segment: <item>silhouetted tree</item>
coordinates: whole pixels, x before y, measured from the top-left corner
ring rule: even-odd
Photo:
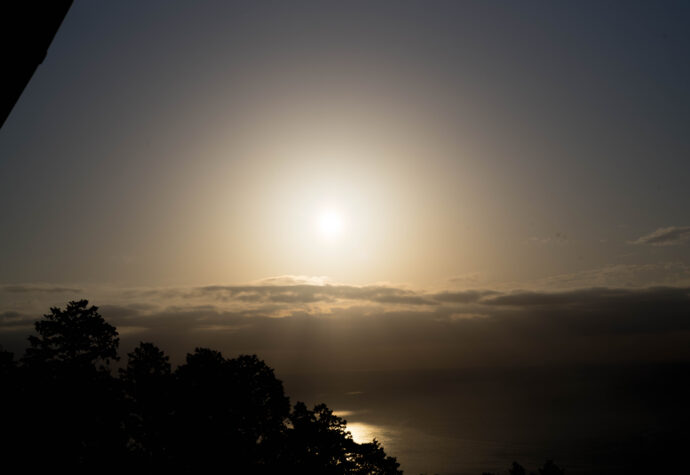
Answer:
[[[139,346],[134,349],[132,353],[128,353],[128,362],[126,368],[120,370],[120,374],[122,379],[134,387],[145,387],[155,385],[161,380],[169,377],[171,373],[171,367],[169,361],[169,357],[161,350],[153,344],[148,342],[140,342]]]
[[[547,460],[543,466],[543,467],[538,470],[539,475],[564,475],[564,470],[560,468],[551,460]],[[509,475],[526,475],[526,469],[514,460],[511,467],[508,471]],[[490,473],[486,472],[482,475],[493,475]],[[530,471],[530,475],[538,475],[533,472]]]
[[[309,410],[304,403],[298,402],[290,415],[290,421],[291,427],[289,441],[290,445],[291,465],[298,467],[306,473],[312,474],[321,473],[325,474],[338,473],[347,473],[354,468],[354,464],[349,460],[350,442],[347,437],[345,420],[337,416],[324,404],[317,405],[313,410]]]
[[[509,470],[509,475],[526,475],[526,471],[525,468],[515,461],[514,460],[511,467]]]
[[[198,467],[200,462],[206,467],[213,467],[230,458],[239,471],[256,472],[276,462],[277,448],[281,442],[285,427],[284,423],[289,413],[289,399],[284,395],[282,384],[273,374],[273,370],[255,356],[244,355],[234,359],[225,359],[218,351],[198,347],[193,354],[187,355],[186,364],[180,366],[176,372],[176,410],[175,414],[176,450],[182,457],[181,463],[189,467]]]
[[[118,359],[117,350],[119,342],[116,329],[104,321],[95,306],[88,307],[88,300],[70,301],[64,311],[57,307],[35,324],[37,334],[29,337],[30,346],[22,359],[23,364],[24,390],[27,423],[23,434],[25,446],[37,450],[41,457],[36,459],[37,463],[52,467],[89,467],[94,469],[106,459],[112,459],[111,467],[122,461],[126,438],[121,424],[123,407],[118,381],[112,378],[107,368],[110,361]]]
[[[357,444],[346,429],[346,420],[337,416],[324,404],[317,405],[313,410],[309,410],[303,403],[297,402],[290,416],[291,429],[289,433],[290,455],[289,464],[294,468],[298,468],[302,474],[400,474],[399,465],[395,458],[386,456],[378,441],[367,444]]]
[[[276,378],[272,369],[255,355],[243,355],[230,360],[212,349],[198,348],[172,373],[168,357],[152,343],[142,342],[128,356],[127,364],[115,379],[108,369],[109,362],[117,359],[117,330],[105,322],[94,307],[83,300],[70,302],[65,310],[55,308],[35,325],[37,334],[29,337],[30,346],[18,366],[11,353],[0,350],[0,369],[3,461],[4,465],[31,462],[31,471],[108,472],[139,472],[206,473],[220,470],[232,473],[272,474],[281,473],[356,475],[396,475],[400,473],[396,459],[386,455],[378,441],[362,444],[355,443],[346,428],[346,420],[337,417],[324,403],[309,411],[303,403],[297,403],[292,411],[281,381]]]
[[[564,475],[564,470],[559,467],[551,460],[547,460],[542,468],[538,469],[539,475]]]
[[[22,386],[19,379],[19,369],[12,353],[3,349],[0,346],[0,422],[0,444],[1,450],[12,453],[17,451],[17,433],[26,422],[19,411],[22,399],[21,390]]]
[[[3,378],[3,382],[7,378],[14,374],[17,368],[17,364],[14,360],[14,354],[0,347],[0,378]]]
[[[170,444],[172,403],[171,399],[172,377],[169,359],[161,350],[151,343],[141,342],[128,356],[127,368],[120,369],[120,378],[123,383],[128,407],[127,415],[124,422],[126,431],[129,437],[128,446],[137,466],[165,466],[173,459],[167,448]]]
[[[57,307],[51,308],[51,313],[44,315],[44,319],[35,323],[35,329],[39,336],[29,336],[30,347],[26,351],[23,361],[28,364],[48,365],[54,371],[61,367],[71,370],[83,369],[92,367],[99,370],[106,370],[110,360],[119,360],[117,353],[119,341],[118,334],[115,328],[106,322],[98,312],[96,306],[88,307],[88,300],[70,301],[64,311]]]
[[[387,456],[379,442],[375,438],[372,442],[358,444],[354,442],[354,447],[350,456],[355,465],[354,473],[365,475],[393,475],[403,473],[397,469],[401,466],[397,461],[395,457]]]

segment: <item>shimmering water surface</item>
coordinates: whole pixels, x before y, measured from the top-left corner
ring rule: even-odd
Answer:
[[[477,475],[483,472],[506,472],[514,459],[534,471],[547,459],[553,459],[571,475],[590,473],[623,473],[638,450],[653,450],[658,441],[670,433],[673,440],[678,440],[677,428],[690,421],[690,412],[685,401],[690,397],[688,385],[690,370],[687,366],[648,365],[643,367],[546,369],[542,368],[352,373],[293,375],[285,379],[286,389],[293,399],[313,404],[324,401],[340,416],[346,419],[354,440],[361,443],[377,439],[389,455],[396,456],[406,474],[428,473],[466,475]]]

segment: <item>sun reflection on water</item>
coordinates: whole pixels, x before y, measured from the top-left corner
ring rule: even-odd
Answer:
[[[348,421],[346,430],[350,432],[354,441],[358,443],[370,443],[375,439],[385,446],[387,442],[389,442],[394,438],[391,430],[376,425],[358,421],[356,422],[352,422]],[[351,411],[335,411],[334,414],[340,417],[347,418],[355,413]]]
[[[366,443],[371,442],[375,438],[380,441],[381,439],[380,435],[376,432],[377,427],[368,424],[357,422],[347,423],[347,429],[351,434],[354,441],[358,443]]]

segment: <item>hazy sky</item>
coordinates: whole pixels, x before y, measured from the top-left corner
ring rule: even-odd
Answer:
[[[676,285],[690,281],[690,87],[690,9],[685,2],[284,2],[95,2],[74,3],[51,47],[0,134],[0,282],[138,286],[240,284],[280,275],[318,276],[353,285],[382,282],[426,288],[484,286],[532,287],[558,276],[614,286]]]
[[[513,324],[533,340],[550,335],[565,360],[674,359],[685,343],[690,279],[690,9],[685,2],[518,2],[75,2],[48,53],[0,133],[1,176],[0,315],[4,344],[15,348],[40,314],[71,299],[88,298],[131,339],[172,340],[170,352],[208,341],[226,349],[279,354],[272,363],[294,368],[304,361],[327,366],[454,367],[493,361],[541,361],[544,349],[535,352],[513,334]],[[490,348],[459,344],[485,338],[496,342]],[[650,345],[626,354],[640,334]],[[371,349],[370,334],[388,342]],[[619,341],[621,354],[603,351]],[[327,350],[338,357],[309,359]],[[273,339],[284,330],[296,337]]]
[[[358,409],[354,420],[390,428],[401,443],[392,446],[406,470],[465,473],[506,468],[508,442],[533,440],[514,430],[542,427],[547,441],[557,421],[563,434],[591,436],[610,427],[631,437],[662,430],[644,421],[677,420],[654,411],[677,407],[645,398],[649,419],[639,416],[643,395],[621,390],[605,370],[600,380],[560,371],[551,413],[539,411],[531,388],[514,376],[510,385],[495,375],[461,384],[446,375],[415,379],[404,373],[399,387],[377,373],[368,380],[376,389],[340,377],[338,371],[463,370],[469,368],[607,366],[690,362],[690,2],[619,1],[525,2],[474,1],[367,2],[85,1],[75,1],[41,64],[0,132],[0,345],[20,354],[36,318],[71,299],[88,298],[120,332],[122,355],[141,340],[157,342],[177,364],[196,346],[210,346],[227,354],[256,353],[282,374],[327,372],[312,381],[342,384],[326,401],[339,410]],[[321,397],[328,392],[319,387],[309,393],[288,377],[287,391]],[[600,417],[589,412],[586,385],[587,393],[603,399]],[[507,395],[523,391],[525,412]],[[508,425],[502,415],[524,417],[525,422]],[[488,446],[505,450],[487,463]],[[633,402],[622,404],[603,381]],[[664,389],[670,399],[686,402],[685,395]],[[534,460],[551,452],[535,444]],[[592,457],[568,438],[580,457]]]

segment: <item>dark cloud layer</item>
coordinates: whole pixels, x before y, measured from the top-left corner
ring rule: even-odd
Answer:
[[[503,292],[489,290],[426,292],[388,286],[315,285],[302,283],[289,285],[209,286],[185,289],[132,291],[128,302],[100,305],[101,314],[121,331],[124,352],[141,340],[156,342],[178,362],[196,346],[211,346],[230,354],[257,353],[281,369],[318,368],[369,369],[373,368],[456,367],[496,365],[532,365],[629,361],[686,360],[690,358],[690,288],[662,287],[639,289],[592,288],[558,292],[524,291]],[[0,343],[17,351],[24,346],[32,321],[41,316],[7,310],[0,315]]]
[[[33,321],[30,316],[18,312],[10,311],[7,311],[0,313],[0,329],[9,330],[14,329],[18,327],[21,328],[29,326]]]

